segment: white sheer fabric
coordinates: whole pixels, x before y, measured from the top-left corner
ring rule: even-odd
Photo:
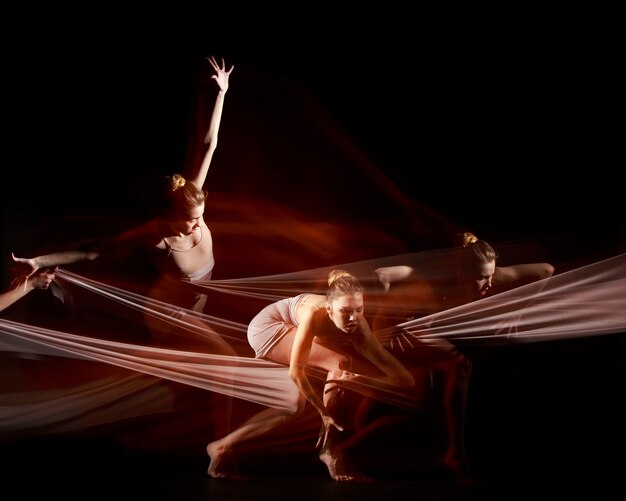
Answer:
[[[157,310],[147,297],[61,269],[57,273],[57,282],[64,294],[91,294],[97,296],[106,314],[115,318],[121,330],[109,333],[70,332],[0,318],[0,349],[6,357],[27,359],[41,357],[87,360],[115,368],[114,374],[78,381],[72,386],[46,390],[38,388],[3,392],[0,396],[0,436],[18,430],[53,425],[54,429],[63,430],[100,423],[135,415],[166,410],[171,407],[171,396],[166,388],[157,384],[161,380],[169,380],[290,412],[294,411],[298,393],[287,374],[287,367],[248,356],[226,356],[197,351],[178,350],[174,348],[119,342],[119,335],[131,336],[133,329],[140,329],[144,315],[153,315],[202,340],[203,335],[221,335],[234,346],[241,348],[246,345],[246,324],[237,320],[237,307],[231,308],[224,318],[189,311],[175,317]],[[530,284],[477,301],[401,324],[396,329],[377,332],[381,341],[400,348],[415,339],[447,338],[459,346],[465,343],[528,343],[626,332],[626,253],[559,274],[548,279]],[[315,291],[324,285],[327,268],[288,274],[230,280],[216,280],[195,285],[210,294],[230,296],[234,305],[244,297],[269,302],[306,290]],[[424,258],[416,255],[344,264],[339,266],[366,277],[379,265]],[[379,398],[398,405],[409,405],[410,397],[391,391]],[[188,319],[195,316],[200,318],[216,332],[204,333],[188,324]]]

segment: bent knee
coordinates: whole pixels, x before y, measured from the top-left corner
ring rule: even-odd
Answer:
[[[339,372],[346,370],[351,370],[352,366],[352,359],[350,356],[346,355],[340,355],[337,361],[337,368]]]

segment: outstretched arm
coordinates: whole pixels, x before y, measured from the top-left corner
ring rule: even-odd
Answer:
[[[30,258],[17,257],[12,253],[13,261],[24,268],[24,275],[28,278],[35,274],[39,269],[50,268],[86,261],[92,261],[104,254],[110,254],[117,251],[139,247],[155,246],[160,240],[156,221],[152,220],[144,224],[125,231],[114,237],[103,240],[96,248],[89,250],[73,250],[61,251]]]
[[[367,321],[361,318],[361,328],[362,336],[354,345],[357,351],[376,366],[383,374],[375,378],[361,376],[357,374],[348,375],[348,379],[357,382],[362,379],[373,387],[379,386],[383,389],[394,388],[408,390],[413,388],[415,383],[414,377],[408,370],[391,352],[384,348],[380,342],[372,332]]]
[[[527,264],[523,264],[496,268],[492,281],[494,286],[503,286],[521,283],[528,283],[551,277],[554,272],[554,267],[548,263],[531,263]]]
[[[554,272],[554,267],[548,263],[531,263],[504,267],[496,267],[492,283],[494,286],[498,287],[498,292],[519,286],[539,281],[551,277]],[[548,283],[547,279],[544,283],[539,283],[533,289],[532,293],[527,293],[526,300],[518,302],[518,309],[511,316],[507,316],[496,330],[496,334],[501,335],[514,336],[517,332],[517,327],[522,317],[525,307],[531,304],[536,294],[540,293]]]
[[[9,289],[1,293],[0,294],[0,311],[2,311],[14,303],[28,294],[35,289],[47,289],[49,285],[55,278],[54,272],[46,269],[30,276],[23,276],[13,281]]]
[[[207,59],[215,71],[215,74],[211,78],[217,82],[219,88],[214,105],[208,131],[203,142],[208,145],[205,155],[198,171],[187,174],[185,177],[201,190],[205,182],[212,158],[217,146],[218,136],[222,113],[225,95],[229,86],[229,75],[235,67],[231,65],[230,69],[226,70],[224,59],[222,58],[220,67],[214,57],[210,55]]]
[[[40,256],[33,258],[21,258],[17,257],[12,253],[13,261],[22,265],[27,269],[25,276],[27,280],[32,277],[39,269],[48,268],[52,268],[63,265],[88,260],[96,259],[99,255],[97,252],[79,251],[74,250],[70,251],[63,251]]]

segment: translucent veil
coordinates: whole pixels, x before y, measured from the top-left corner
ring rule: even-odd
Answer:
[[[94,263],[58,269],[51,300],[23,314],[0,318],[0,349],[3,362],[3,381],[0,393],[0,438],[83,430],[131,419],[177,412],[180,388],[227,395],[242,403],[242,415],[267,406],[293,413],[298,394],[284,366],[255,358],[246,338],[247,323],[266,304],[304,291],[324,293],[328,271],[338,267],[352,272],[366,283],[370,304],[377,305],[374,271],[379,266],[407,264],[434,272],[459,228],[433,210],[406,197],[370,160],[360,153],[335,124],[305,93],[288,85],[241,72],[247,96],[233,88],[228,96],[216,166],[209,176],[210,194],[205,217],[213,235],[217,265],[213,280],[188,285],[209,295],[205,313],[183,311],[173,305],[158,304],[144,295],[153,270],[137,265],[134,255],[123,265]],[[626,332],[626,254],[617,253],[601,259],[585,259],[583,264],[565,263],[552,278],[503,292],[481,300],[400,324],[398,329],[376,332],[381,341],[397,349],[404,349],[416,339],[447,338],[459,346],[529,343]],[[79,245],[105,235],[89,234],[98,218],[70,217],[55,220],[36,253]],[[184,349],[175,334],[166,342],[154,343],[145,324],[146,315],[165,323],[185,340]],[[218,335],[235,349],[237,356],[214,355],[204,348],[203,337]],[[500,249],[508,247],[523,262],[536,261],[542,253],[524,251],[531,245],[490,242]],[[378,394],[381,401],[403,408],[415,405],[407,395],[391,391]],[[191,134],[188,161],[199,162],[198,140]],[[273,122],[270,135],[263,120],[274,114],[279,100],[283,114]],[[201,318],[211,329],[200,332],[188,320]],[[199,135],[206,125],[200,113],[192,129]],[[207,96],[198,91],[198,109],[205,110]],[[304,433],[315,434],[318,424],[314,416]],[[281,137],[280,149],[270,146],[275,137]],[[326,375],[310,372],[320,383]],[[123,228],[127,220],[111,224]],[[196,427],[208,426],[199,418]],[[349,185],[350,197],[343,191]]]
[[[243,355],[234,357],[175,349],[177,340],[172,340],[172,348],[156,347],[117,341],[119,331],[93,333],[89,331],[69,332],[2,319],[0,348],[4,351],[30,357],[44,356],[86,360],[125,369],[114,378],[110,375],[60,391],[56,390],[6,393],[2,395],[1,420],[3,434],[24,427],[41,427],[61,418],[64,426],[69,426],[68,418],[83,421],[121,418],[125,412],[154,412],[167,409],[171,398],[149,375],[291,412],[295,410],[297,390],[288,377],[286,366],[255,359],[249,348],[246,355],[246,324],[232,319],[187,311],[180,319],[180,308],[171,306],[171,315],[161,313],[163,305],[138,294],[64,270],[59,270],[56,287],[82,297],[84,309],[101,303],[99,314],[87,313],[87,322],[79,322],[83,327],[97,321],[103,311],[118,322],[126,337],[132,337],[133,329],[140,332],[142,315],[152,315],[172,324],[182,332],[193,333],[201,346],[203,334],[185,320],[190,317],[202,318],[215,332],[221,335]],[[376,334],[385,343],[408,346],[413,339],[446,338],[461,346],[465,343],[525,343],[618,333],[626,331],[626,253],[565,272],[554,277],[513,289],[481,300],[400,324],[401,331],[381,331]],[[319,277],[326,277],[327,269],[314,269],[295,273],[228,280],[215,280],[196,284],[211,297],[223,295],[236,304],[251,299],[267,303],[292,295],[297,291],[323,292]],[[398,257],[340,265],[366,280],[375,265],[398,262]],[[401,393],[394,395],[380,394],[381,399],[402,406]],[[419,256],[402,255],[402,262],[419,260]],[[133,410],[132,398],[139,407]]]

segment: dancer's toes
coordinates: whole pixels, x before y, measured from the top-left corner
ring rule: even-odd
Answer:
[[[242,481],[248,480],[248,477],[240,473],[236,462],[233,455],[229,452],[228,448],[222,447],[216,442],[213,442],[207,445],[206,450],[210,460],[209,466],[206,473],[212,478]]]
[[[325,450],[319,456],[321,461],[325,463],[332,479],[338,482],[348,482],[369,483],[373,481],[370,477],[357,472],[356,472],[354,468],[348,468],[346,463],[342,455]]]
[[[359,483],[373,483],[374,481],[372,478],[368,476],[361,473],[354,473],[354,472],[350,474],[351,480],[352,482]]]
[[[238,481],[248,481],[249,477],[237,472],[227,471],[212,471],[210,466],[207,471],[208,475],[212,477],[212,478],[229,480]]]
[[[338,482],[350,482],[354,480],[354,479],[351,475],[347,475],[343,474],[345,475],[335,475],[332,479]]]
[[[335,473],[335,474],[331,473],[331,476],[335,481],[340,482],[366,483],[373,483],[373,479],[365,475],[358,473],[345,473],[339,474]]]

